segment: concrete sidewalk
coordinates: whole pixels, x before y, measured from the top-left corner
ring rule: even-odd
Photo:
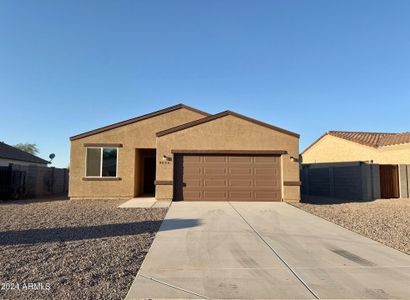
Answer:
[[[118,206],[118,208],[167,208],[171,205],[171,200],[157,200],[153,197],[137,197],[129,200],[125,202]]]
[[[179,202],[173,203],[128,294],[126,299],[167,298],[294,299],[410,299],[410,256],[359,235],[284,203],[210,202]]]

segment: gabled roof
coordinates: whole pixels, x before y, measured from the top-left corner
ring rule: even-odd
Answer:
[[[208,116],[201,119],[186,123],[157,133],[157,137],[160,137],[172,133],[192,127],[208,122],[230,115],[253,123],[279,132],[299,138],[299,134],[277,127],[242,115],[231,111],[225,111],[220,113],[213,115]]]
[[[89,136],[106,131],[119,127],[134,123],[140,121],[167,113],[183,108],[191,111],[196,112],[205,116],[209,116],[210,114],[188,106],[183,104],[180,104],[173,106],[160,110],[151,113],[136,117],[131,119],[116,123],[96,129],[70,137],[71,141]]]
[[[327,135],[333,136],[370,147],[377,148],[385,146],[397,145],[399,144],[410,143],[410,132],[400,133],[371,132],[359,132],[337,131],[328,131],[314,142],[307,148],[302,152],[302,154],[308,150],[313,146],[320,140]]]
[[[49,162],[36,156],[29,153],[23,151],[7,144],[0,142],[0,158],[13,160],[20,161],[35,163],[44,164],[48,164]]]

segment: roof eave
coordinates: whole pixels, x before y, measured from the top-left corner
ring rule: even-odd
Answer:
[[[191,111],[196,112],[205,116],[209,116],[210,114],[206,112],[196,109],[181,103],[176,105],[150,113],[140,116],[123,121],[115,123],[89,131],[70,137],[70,141],[76,140],[103,132],[123,126],[127,125],[144,120],[150,118],[155,117],[167,113],[183,108]]]
[[[323,138],[328,135],[330,134],[327,132],[326,132],[323,134],[318,138],[310,145],[306,148],[304,148],[306,149],[299,154],[302,155],[309,150]]]
[[[380,148],[377,146],[373,146],[365,143],[361,143],[357,141],[353,141],[343,137],[337,135],[331,134],[335,131],[330,131],[326,132],[317,139],[302,152],[301,153],[302,156],[304,154],[309,150],[321,140],[326,136],[330,136],[341,139],[345,141],[346,141],[368,147],[375,149]]]

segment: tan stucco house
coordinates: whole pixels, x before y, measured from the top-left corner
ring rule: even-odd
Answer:
[[[410,164],[410,132],[402,133],[357,132],[333,131],[328,131],[302,152],[302,159],[303,163],[317,163],[340,162],[363,161],[367,161],[380,164]]]
[[[356,190],[365,194],[368,199],[379,198],[405,198],[410,197],[410,132],[400,133],[362,132],[328,131],[302,152],[302,171],[304,179],[304,194],[307,186],[318,186],[313,189],[318,191],[330,181],[330,190],[334,190],[335,181],[339,180],[341,194],[345,195],[347,191],[352,191],[354,185],[358,185],[359,180],[363,182],[363,186],[357,186]],[[361,167],[356,167],[351,163],[360,163]],[[365,185],[371,187],[365,189]]]
[[[181,104],[87,132],[71,137],[69,197],[73,199],[94,199],[113,198],[126,199],[154,193],[156,199],[189,200],[193,201],[208,200],[212,201],[225,200],[286,201],[298,201],[300,197],[299,164],[299,135],[294,133],[230,111],[212,115],[185,105]]]

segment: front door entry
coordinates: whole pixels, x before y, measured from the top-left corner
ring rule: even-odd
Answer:
[[[156,158],[154,157],[145,157],[144,160],[144,173],[143,171],[144,176],[143,193],[146,194],[155,194],[155,182],[156,162]]]

